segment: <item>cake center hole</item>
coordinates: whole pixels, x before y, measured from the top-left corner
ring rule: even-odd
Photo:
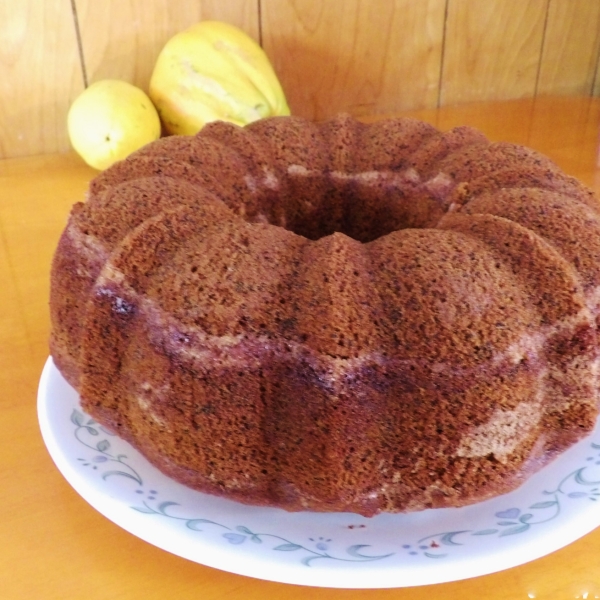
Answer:
[[[290,183],[291,193],[279,204],[284,208],[284,215],[275,215],[269,220],[275,224],[284,223],[285,228],[314,241],[338,231],[364,244],[401,229],[434,227],[447,210],[446,205],[422,187],[405,185],[390,178],[389,174],[368,173],[368,178],[364,173],[338,180],[325,175],[311,178],[305,177],[300,181],[292,179]]]

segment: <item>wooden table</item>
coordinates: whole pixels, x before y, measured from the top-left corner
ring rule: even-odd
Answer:
[[[490,600],[600,598],[600,529],[549,556],[504,572],[458,582],[408,589],[372,590],[339,590],[311,589],[256,580],[208,568],[177,557],[141,541],[104,518],[77,495],[54,466],[41,440],[36,415],[36,391],[41,370],[48,353],[48,279],[50,259],[72,203],[83,198],[87,183],[96,173],[71,154],[0,161],[0,424],[0,598],[7,600],[86,599],[160,599],[282,598],[351,599],[482,599]],[[513,141],[534,147],[550,156],[565,170],[600,192],[600,171],[596,166],[600,112],[600,99],[540,98],[499,103],[488,103],[410,113],[445,129],[464,123],[483,129],[491,139]]]

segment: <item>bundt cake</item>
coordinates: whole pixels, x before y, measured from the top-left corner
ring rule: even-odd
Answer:
[[[461,127],[445,132],[413,119],[387,120],[368,125],[344,115],[318,125],[297,117],[272,117],[242,128],[222,122],[209,123],[197,136],[173,136],[156,141],[94,178],[86,202],[75,205],[56,252],[51,275],[52,358],[64,376],[79,392],[84,410],[135,446],[164,473],[193,488],[248,503],[295,510],[348,511],[365,515],[464,505],[509,491],[593,428],[598,414],[598,319],[600,299],[600,207],[593,193],[534,150],[507,143],[491,143],[475,129]]]

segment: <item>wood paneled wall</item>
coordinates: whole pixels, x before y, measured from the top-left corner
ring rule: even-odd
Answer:
[[[342,110],[360,116],[484,100],[532,97],[539,94],[600,95],[600,0],[343,0],[103,0],[1,0],[0,5],[0,158],[69,150],[65,117],[72,101],[88,83],[105,78],[122,78],[146,89],[157,54],[171,35],[202,19],[219,19],[238,25],[263,45],[281,80],[293,113],[319,120]]]

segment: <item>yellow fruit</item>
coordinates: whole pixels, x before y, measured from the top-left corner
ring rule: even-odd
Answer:
[[[124,81],[116,80],[101,80],[91,85],[76,98],[68,113],[68,132],[71,143],[80,156],[92,167],[101,170],[126,157],[135,150],[160,137],[161,125],[157,112],[148,96],[140,89]]]
[[[290,114],[282,88],[265,53],[259,45],[241,30],[226,23],[215,21],[203,21],[176,35],[168,41],[158,57],[150,82],[149,94],[157,109],[166,130],[174,134],[196,134],[208,121],[223,120],[242,125],[269,116]]]

